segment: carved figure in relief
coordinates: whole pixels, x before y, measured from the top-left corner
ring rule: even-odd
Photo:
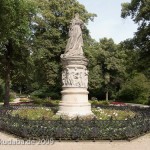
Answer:
[[[78,70],[77,69],[76,67],[75,69],[74,79],[75,81],[75,86],[80,87],[81,86],[80,79],[79,75],[80,75]]]
[[[68,85],[72,85],[73,83],[72,73],[67,67],[66,70],[66,80],[67,80],[66,84]]]
[[[66,71],[65,69],[62,73],[62,83],[64,87],[66,84]]]
[[[79,69],[75,67],[76,68],[72,69],[66,68],[63,72],[62,76],[62,80],[63,86],[74,87],[87,87],[88,85],[88,70],[86,68],[82,69]]]
[[[84,79],[85,87],[88,87],[88,77],[89,71],[86,69],[85,68],[85,72]]]

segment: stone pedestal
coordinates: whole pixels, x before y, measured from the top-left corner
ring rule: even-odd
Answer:
[[[57,113],[57,115],[63,115],[72,117],[79,116],[86,116],[93,115],[92,111],[91,110],[91,105],[88,101],[88,94],[89,92],[87,91],[88,85],[88,71],[86,67],[88,63],[88,60],[83,56],[69,56],[61,55],[62,65],[63,65],[62,78],[62,85],[63,83],[62,89],[63,89],[61,93],[62,95],[62,100],[59,105],[59,110]]]

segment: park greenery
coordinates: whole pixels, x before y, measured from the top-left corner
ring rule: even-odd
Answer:
[[[61,95],[60,93],[61,89],[61,66],[60,55],[64,53],[65,48],[68,36],[69,25],[70,21],[77,11],[87,25],[89,21],[93,21],[96,15],[88,12],[85,7],[76,0],[14,0],[1,0],[0,3],[0,101],[4,101],[4,105],[8,107],[11,97],[14,92],[23,95],[30,95],[40,100],[43,99],[60,99]],[[89,61],[88,70],[89,68],[89,99],[95,99],[102,100],[106,99],[120,101],[146,104],[150,104],[150,57],[149,53],[150,41],[150,4],[150,0],[131,0],[131,3],[123,3],[121,17],[124,18],[130,16],[134,22],[138,24],[138,28],[133,39],[127,39],[117,44],[111,39],[103,38],[98,42],[90,37],[89,30],[85,27],[83,31],[84,45],[84,52]]]

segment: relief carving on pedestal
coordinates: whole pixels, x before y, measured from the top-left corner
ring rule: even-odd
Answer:
[[[85,67],[85,69],[74,68],[70,69],[72,68],[68,68],[64,69],[64,70],[62,74],[62,79],[63,87],[83,87],[88,88],[88,71]]]

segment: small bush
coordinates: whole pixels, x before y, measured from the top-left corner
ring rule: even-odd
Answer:
[[[46,88],[42,88],[42,89],[37,90],[31,93],[31,97],[32,96],[44,99],[45,98],[50,97],[52,99],[60,99],[60,95],[56,92],[51,92],[53,91],[49,92],[50,90]]]
[[[109,102],[105,100],[100,101],[96,100],[91,100],[91,102],[90,100],[91,104],[96,106],[99,105],[109,105]]]
[[[92,97],[91,100],[97,100],[97,98],[96,97]]]
[[[34,96],[31,96],[31,100],[32,100],[34,104],[36,104],[44,106],[58,106],[58,105],[60,101],[58,100],[50,100],[49,98],[45,99],[41,99]]]
[[[14,92],[10,92],[10,101],[13,101],[16,97],[16,93]]]
[[[34,104],[43,105],[43,100],[37,97],[33,96],[31,96],[31,100],[32,100]]]
[[[45,92],[41,89],[39,90],[37,90],[32,93],[31,94],[32,97],[36,97],[43,98],[46,96],[43,94]]]

